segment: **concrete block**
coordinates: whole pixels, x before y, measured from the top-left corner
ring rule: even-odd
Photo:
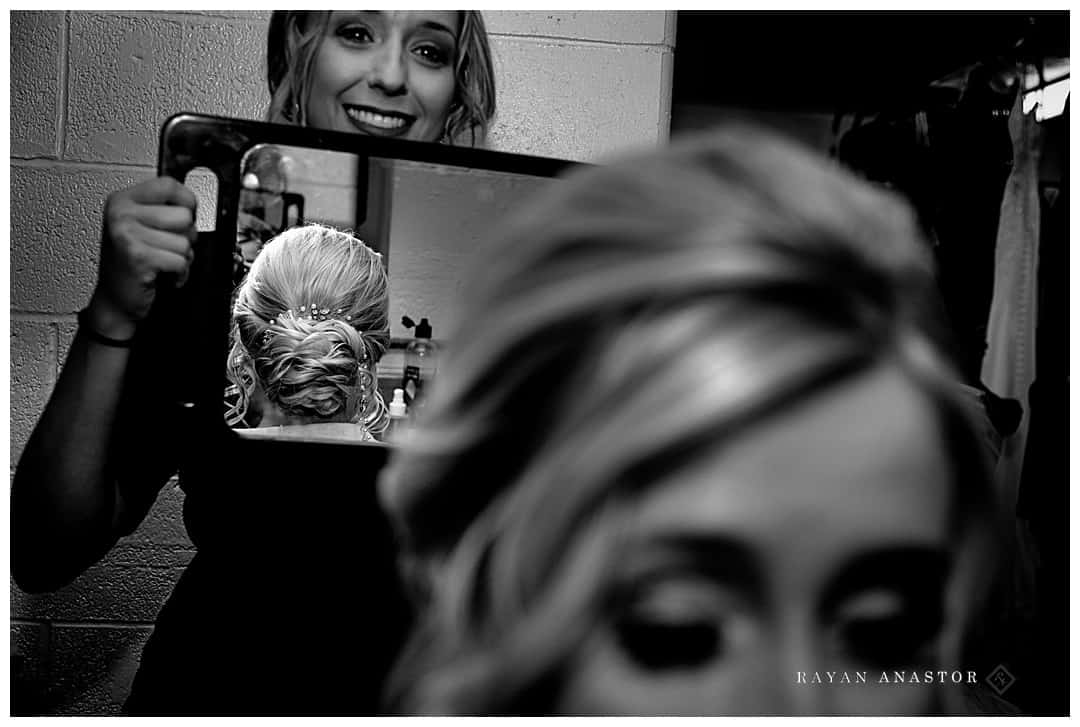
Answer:
[[[49,638],[47,625],[38,623],[10,623],[12,678],[36,680],[45,678],[48,666]]]
[[[674,64],[674,50],[666,50],[662,53],[659,101],[659,118],[658,139],[661,144],[666,143],[670,138],[672,115],[672,99]]]
[[[118,621],[153,622],[194,553],[182,523],[183,494],[173,481],[164,487],[150,512],[136,531],[118,542],[105,558],[67,586],[50,594],[25,594],[12,584],[12,617],[27,619],[54,619],[85,622]]]
[[[161,489],[154,505],[138,528],[130,535],[118,542],[116,549],[130,548],[133,552],[141,549],[174,552],[190,551],[193,546],[187,534],[183,521],[184,493],[175,477]],[[166,564],[172,564],[172,560],[166,560]]]
[[[48,701],[50,662],[50,648],[49,627],[43,624],[33,623],[14,623],[10,624],[11,710],[12,716],[26,716],[44,714],[49,710]]]
[[[57,153],[57,137],[65,29],[63,12],[10,11],[10,49],[11,155],[17,157],[55,157]]]
[[[72,583],[54,592],[43,594],[26,594],[12,584],[12,616],[16,618],[90,622],[132,622],[152,624],[190,558],[190,553],[153,551],[142,550],[137,557],[132,550],[117,547],[106,559],[91,567]],[[171,558],[173,564],[170,568],[162,565]],[[116,564],[121,558],[129,562],[124,565]]]
[[[72,12],[70,16],[69,107],[65,158],[80,160],[152,165],[156,163],[159,128],[167,117],[180,110],[186,101],[183,95],[182,26],[176,21],[162,16]]]
[[[218,18],[231,19],[245,21],[257,24],[261,24],[265,28],[269,21],[272,12],[263,10],[227,10],[211,9],[209,10],[182,10],[170,11],[174,14],[196,16],[200,18]]]
[[[51,324],[44,322],[33,322],[15,319],[11,321],[10,336],[10,371],[11,379],[10,402],[10,432],[11,464],[16,464],[51,391],[55,380],[55,333]]]
[[[181,51],[182,61],[179,96],[174,100],[172,112],[187,111],[260,120],[264,119],[269,100],[265,77],[265,61],[268,14],[244,14],[245,23],[217,21],[200,16],[192,16],[192,22],[184,22]]]
[[[61,321],[56,324],[58,330],[57,363],[56,370],[58,375],[62,369],[73,340],[78,328],[78,324],[73,321]]]
[[[95,284],[104,203],[107,194],[152,176],[152,170],[113,171],[102,169],[88,169],[59,165],[46,167],[14,165],[11,169],[11,303],[14,310],[66,314],[74,313],[85,305]]]
[[[566,38],[617,43],[644,44],[657,44],[672,43],[667,37],[667,14],[663,11],[526,11],[503,10],[499,11],[484,11],[483,16],[489,34],[517,35]]]
[[[194,192],[197,198],[196,217],[196,226],[199,231],[212,231],[216,229],[216,214],[218,191],[218,181],[215,175],[205,168],[198,168],[190,172],[185,180],[185,184]]]
[[[646,46],[596,46],[501,37],[493,40],[499,98],[499,110],[487,146],[501,151],[593,161],[620,150],[655,146],[668,135],[661,122],[662,112],[661,94],[671,92],[664,82],[663,50]]]
[[[52,628],[52,643],[53,659],[49,705],[51,714],[64,715],[118,715],[130,691],[132,681],[139,664],[142,649],[152,630],[147,627],[105,627],[57,625]]]

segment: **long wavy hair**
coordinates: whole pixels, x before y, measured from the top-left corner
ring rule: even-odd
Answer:
[[[350,234],[314,223],[285,231],[269,242],[259,255],[236,293],[233,308],[231,346],[226,372],[236,396],[228,406],[226,421],[232,425],[249,424],[249,408],[256,385],[282,414],[300,421],[351,421],[364,424],[371,434],[383,433],[388,422],[386,407],[377,385],[377,363],[389,344],[388,305],[388,282],[381,255]]]
[[[270,122],[304,125],[311,73],[330,18],[330,11],[274,11],[270,21],[267,50],[267,78],[271,99],[267,117]],[[490,46],[483,18],[479,11],[459,11],[461,22],[454,62],[455,88],[441,142],[455,143],[469,135],[469,145],[475,146],[485,138],[496,109],[495,76]]]
[[[942,639],[943,659],[955,656],[981,579],[993,502],[974,400],[963,393],[951,367],[935,346],[922,308],[934,284],[930,256],[908,207],[897,198],[868,186],[785,139],[752,128],[734,127],[603,168],[582,171],[558,184],[501,230],[465,284],[464,325],[454,335],[416,429],[395,454],[380,483],[380,496],[396,525],[404,548],[403,570],[418,605],[419,622],[390,685],[391,708],[407,713],[470,714],[545,712],[547,690],[599,617],[632,505],[675,468],[706,455],[752,423],[886,361],[899,367],[937,402],[953,459],[952,531],[969,566],[959,567],[948,597],[956,629]]]

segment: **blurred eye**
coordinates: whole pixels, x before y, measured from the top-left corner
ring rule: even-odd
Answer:
[[[922,652],[939,632],[943,617],[940,600],[931,598],[912,599],[896,591],[876,590],[855,595],[837,610],[836,624],[837,648],[858,661],[868,665],[882,668],[907,665],[917,660]]]
[[[366,26],[354,24],[348,24],[337,28],[336,35],[346,41],[356,44],[366,44],[374,41],[372,33]]]
[[[438,45],[431,43],[425,43],[414,47],[413,52],[418,57],[427,64],[433,66],[444,66],[448,64],[450,60],[450,51]]]
[[[695,623],[688,622],[680,624],[630,618],[619,624],[617,631],[620,645],[627,655],[645,669],[657,670],[701,667],[719,656],[721,645],[718,625],[703,621]]]
[[[724,655],[730,639],[731,618],[725,618],[724,600],[715,586],[685,580],[648,585],[632,596],[616,621],[615,631],[618,644],[628,657],[645,670],[692,669],[701,668]]]

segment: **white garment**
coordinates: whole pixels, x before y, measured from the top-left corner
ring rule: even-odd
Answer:
[[[1035,375],[1039,224],[1039,162],[1043,133],[1033,114],[1023,115],[1020,106],[1021,93],[1009,117],[1009,129],[1013,147],[1013,166],[1005,187],[996,242],[994,289],[988,321],[987,350],[982,364],[981,377],[984,384],[998,396],[1020,400],[1023,408],[1022,419],[1016,432],[1004,440],[1002,454],[997,464],[996,481],[1003,504],[1013,513],[1016,505],[1030,419],[1028,392]]]

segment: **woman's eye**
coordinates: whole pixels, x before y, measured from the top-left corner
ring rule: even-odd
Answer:
[[[701,668],[721,657],[734,646],[746,623],[737,596],[704,579],[679,575],[674,577],[664,577],[632,587],[627,593],[616,618],[614,631],[618,645],[626,655],[644,669],[655,670]]]
[[[621,621],[616,628],[618,643],[625,653],[642,668],[651,670],[690,669],[702,667],[718,657],[722,648],[720,626],[707,620],[679,622],[668,622],[643,617],[629,616]]]
[[[337,31],[337,35],[347,41],[360,44],[370,43],[374,40],[373,36],[369,29],[364,26],[356,25],[347,25],[340,27]]]
[[[861,663],[877,667],[897,667],[912,664],[940,630],[943,616],[940,604],[927,601],[917,602],[898,595],[889,597],[875,596],[858,598],[848,607],[843,609],[837,624],[838,648]]]
[[[450,53],[445,49],[439,46],[431,44],[423,44],[417,46],[413,49],[413,53],[430,65],[437,66],[448,65],[450,58]]]

